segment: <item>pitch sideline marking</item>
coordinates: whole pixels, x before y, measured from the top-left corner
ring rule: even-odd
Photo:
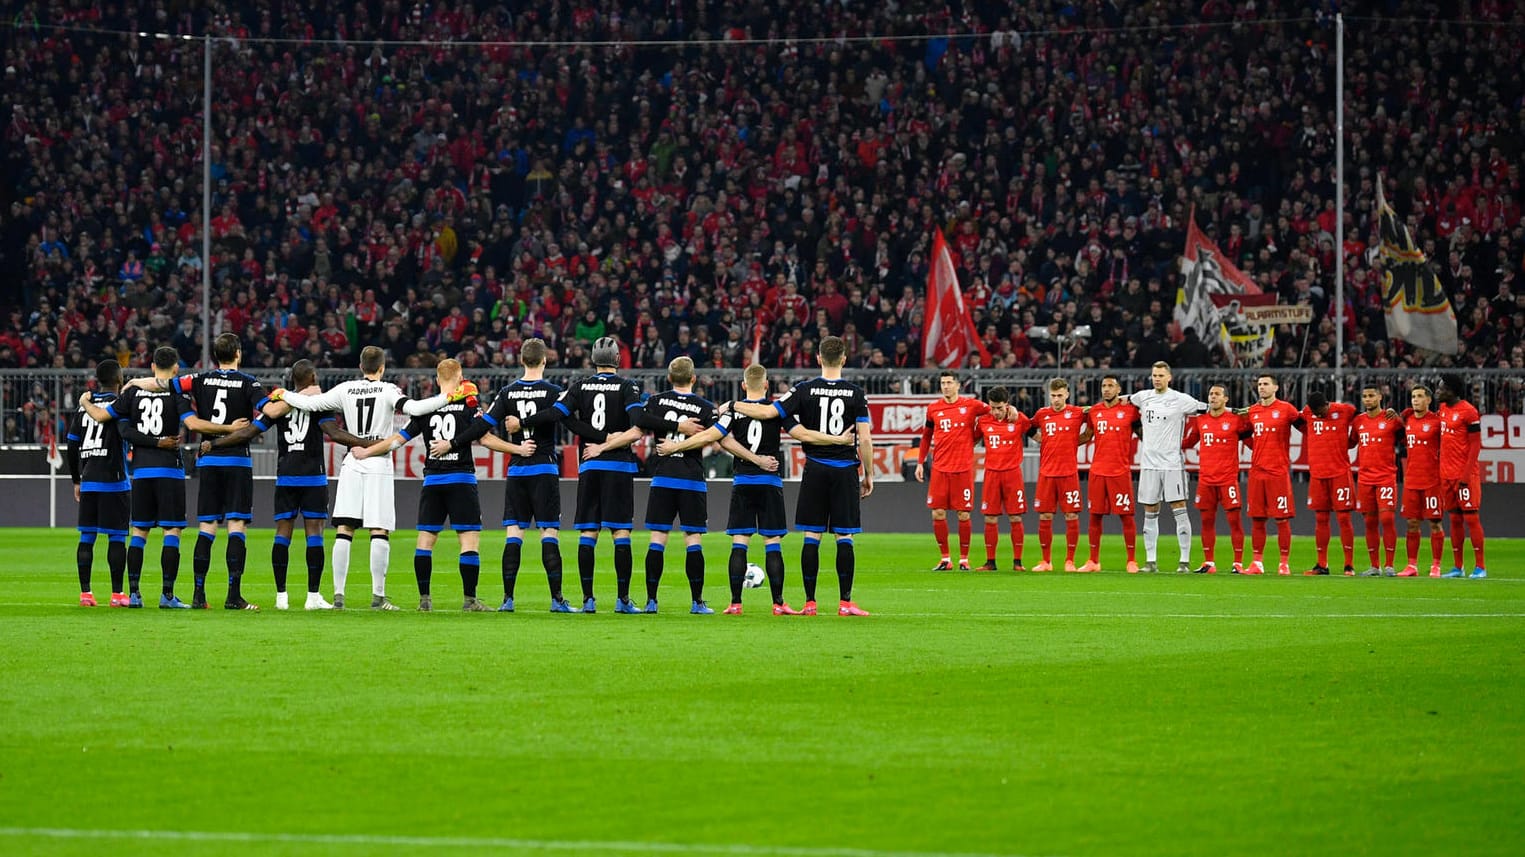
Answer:
[[[89,829],[0,827],[0,836],[24,838],[137,840],[195,842],[266,843],[417,848],[462,848],[514,850],[626,852],[658,854],[717,854],[747,857],[934,857],[1015,857],[1019,856],[960,852],[891,851],[857,848],[752,845],[748,844],[693,844],[650,842],[543,840],[492,837],[484,838],[429,836],[397,836],[362,834],[318,834],[146,830],[95,830]]]

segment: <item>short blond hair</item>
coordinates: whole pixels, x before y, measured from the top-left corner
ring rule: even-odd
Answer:
[[[1157,361],[1152,364],[1152,369],[1163,369],[1168,372],[1172,370],[1170,366],[1166,361]]]
[[[767,371],[765,367],[760,364],[754,363],[746,368],[744,375],[744,385],[749,390],[760,389],[766,391]]]
[[[461,377],[462,373],[462,364],[457,360],[452,358],[448,358],[438,362],[435,368],[439,379],[444,380],[450,380]]]
[[[675,386],[685,386],[693,383],[695,376],[695,367],[692,358],[685,356],[681,356],[671,361],[668,368],[669,382]]]

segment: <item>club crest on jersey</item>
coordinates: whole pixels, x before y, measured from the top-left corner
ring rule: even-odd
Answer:
[[[1279,411],[1275,410],[1274,409],[1271,413],[1272,418],[1274,419],[1279,418]]]
[[[1124,412],[1120,410],[1116,413],[1116,418],[1120,419],[1124,418]]]
[[[1221,424],[1221,429],[1225,431],[1229,430],[1230,426],[1229,423],[1226,422]]]
[[[966,414],[966,412],[967,412],[965,407],[961,407],[957,410],[961,416]]]
[[[1386,423],[1384,422],[1379,422],[1378,427],[1379,431],[1386,428]]]

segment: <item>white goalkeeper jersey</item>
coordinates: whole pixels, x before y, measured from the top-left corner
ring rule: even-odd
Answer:
[[[394,417],[399,410],[411,417],[425,415],[443,407],[448,400],[443,394],[421,400],[411,400],[396,384],[363,378],[342,383],[318,395],[306,395],[295,392],[286,392],[283,399],[294,409],[313,412],[341,411],[347,430],[371,443],[387,438],[395,433],[397,421]],[[360,461],[347,453],[344,468],[364,473],[392,474],[393,466],[391,455],[377,455]]]
[[[1140,470],[1180,470],[1185,467],[1181,445],[1188,417],[1207,410],[1206,404],[1185,393],[1172,389],[1159,393],[1152,389],[1132,393],[1129,400],[1139,409],[1142,431],[1139,456]]]

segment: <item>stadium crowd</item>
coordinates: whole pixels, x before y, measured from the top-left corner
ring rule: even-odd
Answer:
[[[1219,0],[1064,4],[817,4],[802,2],[550,2],[519,10],[482,2],[206,4],[204,14],[161,3],[27,3],[5,31],[0,111],[6,150],[0,234],[0,368],[87,367],[103,356],[143,368],[159,344],[200,354],[200,276],[212,270],[211,333],[237,332],[249,346],[244,366],[354,366],[360,346],[379,343],[396,366],[513,366],[523,339],[544,338],[552,367],[587,367],[591,341],[616,335],[626,366],[657,368],[684,354],[703,366],[744,366],[759,327],[766,365],[810,367],[816,342],[830,332],[849,342],[850,366],[917,367],[931,232],[944,228],[994,366],[1211,366],[1218,344],[1170,321],[1188,215],[1264,288],[1315,308],[1314,329],[1283,328],[1270,366],[1332,366],[1334,265],[1345,265],[1347,366],[1406,367],[1423,358],[1385,336],[1372,199],[1379,171],[1429,253],[1458,312],[1462,345],[1440,365],[1525,368],[1520,146],[1525,137],[1522,6],[1487,0],[1469,5],[1469,24],[1406,20],[1443,14],[1433,3],[1392,1],[1346,26],[1347,196],[1345,246],[1334,247],[1334,29],[1327,2],[1231,4]],[[215,51],[211,258],[201,255],[201,41],[85,30],[228,35]]]

